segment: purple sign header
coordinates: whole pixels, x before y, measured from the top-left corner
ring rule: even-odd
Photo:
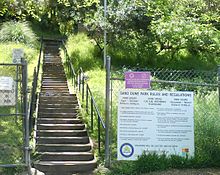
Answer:
[[[149,72],[125,72],[125,88],[143,89],[149,89],[150,87],[150,81],[151,73]]]

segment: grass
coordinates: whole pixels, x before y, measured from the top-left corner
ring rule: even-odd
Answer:
[[[101,63],[101,61],[100,56],[98,52],[98,48],[93,44],[92,40],[89,39],[86,34],[82,33],[75,35],[70,35],[66,43],[67,50],[71,60],[75,68],[80,69],[78,68],[82,67],[84,71],[97,68],[100,67]]]
[[[36,47],[37,39],[37,37],[30,27],[29,23],[27,22],[21,22],[9,21],[3,23],[0,29],[0,42],[9,42],[18,43],[22,43],[30,47]]]

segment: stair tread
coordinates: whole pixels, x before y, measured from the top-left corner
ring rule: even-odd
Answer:
[[[40,118],[38,119],[43,120],[79,120],[81,119],[73,118],[42,118],[44,119]]]
[[[73,137],[68,137],[70,136],[66,137],[67,136],[61,137],[48,137],[42,136],[44,137],[36,137],[34,138],[41,139],[81,139],[90,138],[87,136],[79,136],[75,137],[77,136]]]
[[[66,146],[70,147],[68,146],[76,147],[91,146],[91,144],[90,143],[82,144],[77,144],[79,143],[75,144],[70,143],[72,144],[53,144],[47,143],[43,143],[41,144],[36,144],[36,146],[55,146],[59,147],[57,146],[62,147],[68,147]]]
[[[84,124],[39,124],[37,125],[44,126],[84,126]]]
[[[68,132],[68,133],[75,132],[86,132],[86,130],[37,130],[37,132],[46,132],[50,133],[57,132],[63,133]]]
[[[89,152],[37,152],[37,154],[46,155],[44,154],[49,155],[93,155],[93,153]]]
[[[68,107],[64,107],[66,106],[62,107],[56,106],[58,107],[54,109],[60,109],[58,110],[63,109],[78,109],[78,107],[76,105],[74,108],[70,107],[72,108]],[[39,107],[42,109],[53,109],[55,108],[51,108],[50,106],[44,106],[44,104]],[[61,111],[61,113],[62,113],[62,112]]]
[[[89,160],[85,161],[36,161],[35,164],[50,165],[65,165],[63,166],[74,165],[85,164],[96,163],[96,160],[95,159],[88,161]]]

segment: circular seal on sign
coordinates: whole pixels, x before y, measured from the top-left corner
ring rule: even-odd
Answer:
[[[135,75],[133,74],[135,73],[130,73],[129,76],[129,78],[133,79]]]
[[[134,152],[134,147],[129,143],[126,143],[122,144],[120,148],[120,152],[122,156],[128,158],[132,156]]]

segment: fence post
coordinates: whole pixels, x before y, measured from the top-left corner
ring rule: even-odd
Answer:
[[[30,175],[31,173],[30,153],[29,140],[29,122],[28,105],[28,88],[27,83],[28,85],[27,66],[27,61],[22,59],[22,84],[23,102],[23,108],[24,122],[25,134],[24,132],[25,140],[25,148],[24,146],[25,154],[25,163],[28,169],[28,174]]]
[[[82,73],[82,101],[84,101],[84,85],[85,81],[84,77],[84,73]]]
[[[30,105],[29,118],[30,116],[29,121],[29,131],[31,135],[31,132],[33,128],[33,123],[34,125],[33,120],[33,115],[36,105],[36,98],[37,100],[36,96],[37,76],[36,68],[35,66],[34,71],[33,77],[32,88]]]
[[[89,90],[88,88],[88,84],[86,84],[86,111],[88,115],[88,98],[89,94],[88,90]]]
[[[100,120],[99,115],[97,115],[98,123],[98,148],[99,156],[101,153],[101,133],[100,124]]]
[[[93,100],[91,95],[91,131],[93,132],[94,125],[93,122]]]
[[[15,93],[16,103],[16,124],[18,121],[18,114],[19,110],[18,107],[19,109],[18,97],[18,93],[19,79],[19,67],[20,66],[16,65],[16,89]]]
[[[81,91],[81,72],[79,70],[78,75],[78,89],[80,93]]]
[[[218,76],[217,74],[218,78],[218,88],[219,102],[219,107],[220,105],[220,65],[218,65]]]
[[[111,122],[110,115],[110,70],[111,60],[110,56],[107,56],[106,59],[106,91],[105,108],[105,124],[106,128],[105,129],[105,167],[110,167],[110,128],[110,120]]]

